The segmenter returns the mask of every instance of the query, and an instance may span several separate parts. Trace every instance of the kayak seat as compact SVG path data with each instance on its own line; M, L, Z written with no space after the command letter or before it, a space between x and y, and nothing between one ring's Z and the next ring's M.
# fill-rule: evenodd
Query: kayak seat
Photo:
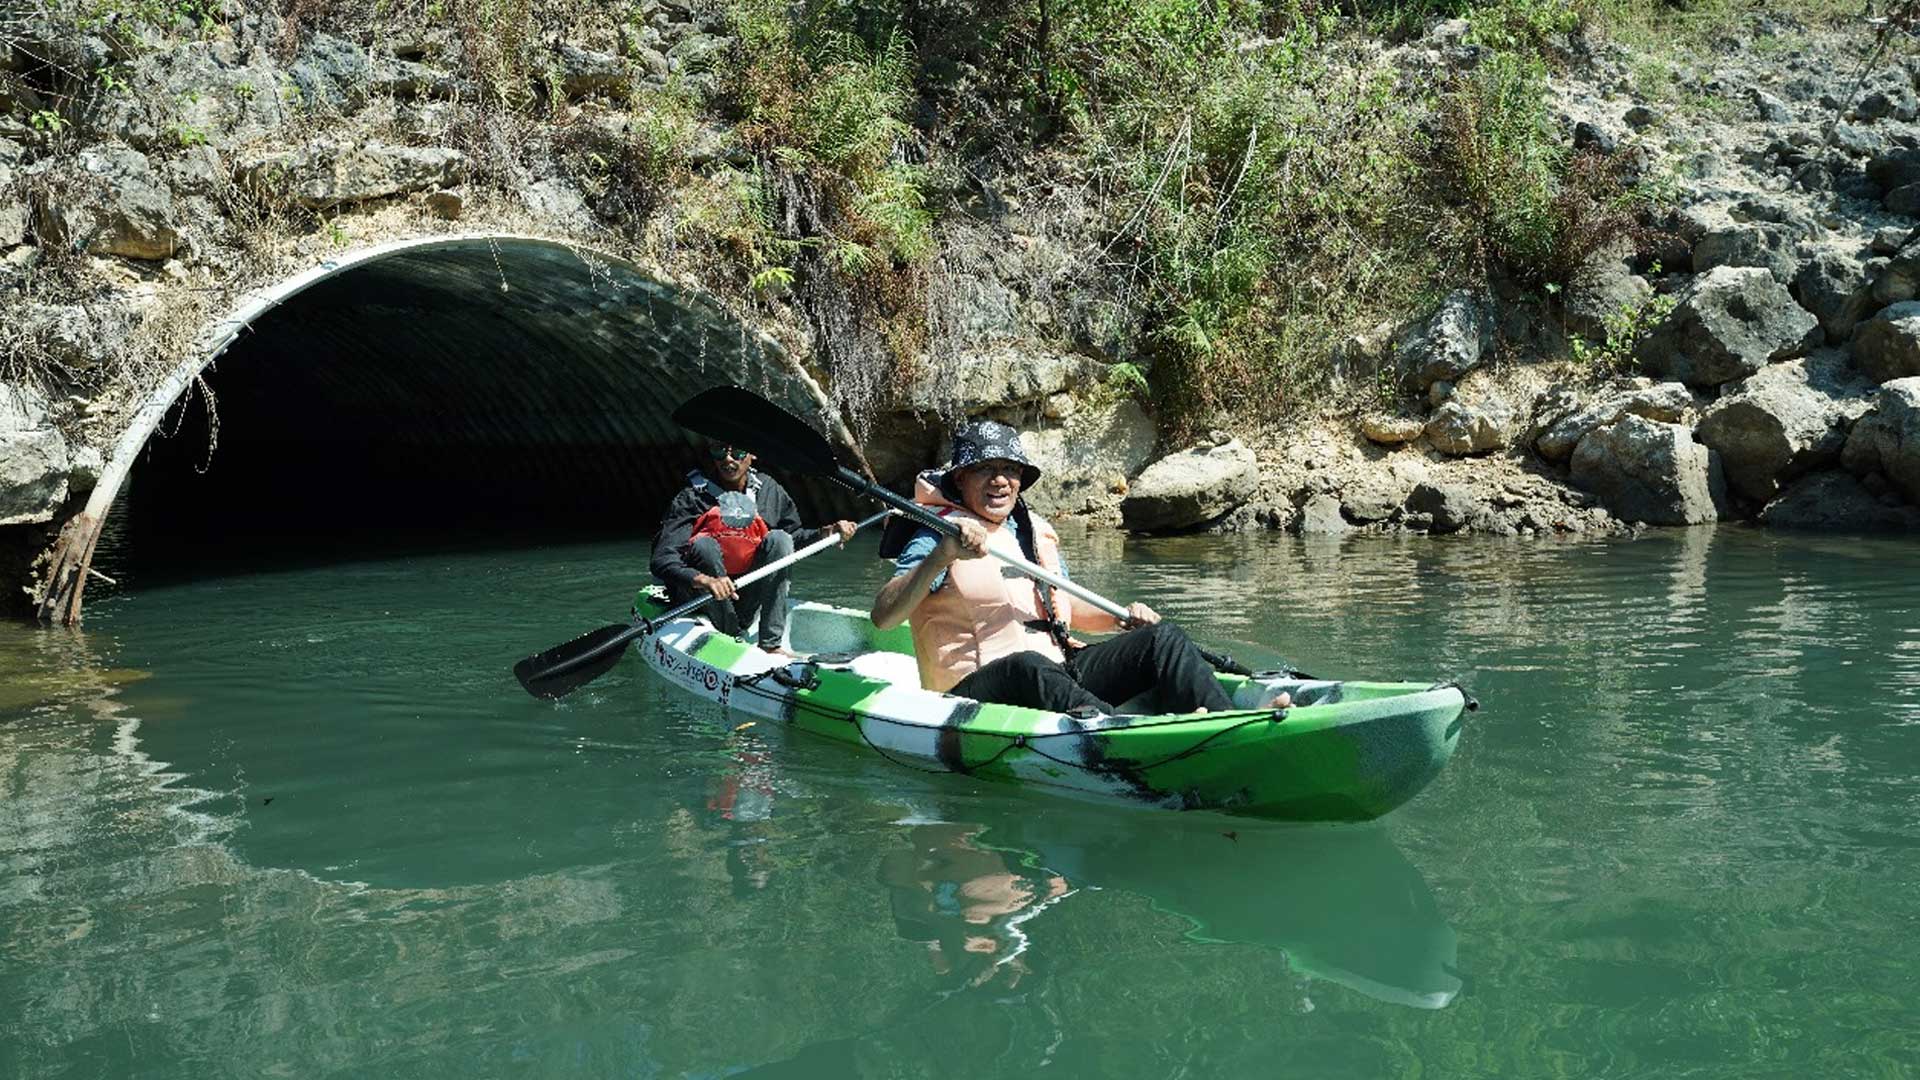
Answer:
M867 651L858 654L846 665L848 669L861 676L913 689L922 688L915 658L901 653L885 651Z

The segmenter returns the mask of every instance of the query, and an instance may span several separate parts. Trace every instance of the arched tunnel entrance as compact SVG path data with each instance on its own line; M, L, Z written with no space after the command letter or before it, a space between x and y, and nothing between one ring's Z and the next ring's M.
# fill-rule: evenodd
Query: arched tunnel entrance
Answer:
M96 529L124 476L110 536L111 562L146 579L221 571L219 566L340 558L412 548L630 535L641 545L696 454L696 437L675 425L669 413L697 391L722 382L748 386L816 424L856 462L859 456L816 385L783 351L702 294L665 283L632 265L559 243L522 237L481 236L401 242L346 256L257 295L216 329L199 361L187 360L124 436L88 511ZM845 506L839 490L800 477L781 476L818 513Z

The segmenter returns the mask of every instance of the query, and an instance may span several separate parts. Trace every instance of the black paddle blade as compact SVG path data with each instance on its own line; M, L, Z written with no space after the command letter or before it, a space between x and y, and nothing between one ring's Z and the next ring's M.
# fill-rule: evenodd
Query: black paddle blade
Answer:
M680 405L671 416L676 423L709 438L751 451L779 467L832 474L839 468L829 441L803 420L753 392L737 386L717 386L697 394Z
M514 674L524 688L535 697L558 699L603 674L617 663L631 640L645 632L644 626L614 624L601 628L522 660L514 666Z

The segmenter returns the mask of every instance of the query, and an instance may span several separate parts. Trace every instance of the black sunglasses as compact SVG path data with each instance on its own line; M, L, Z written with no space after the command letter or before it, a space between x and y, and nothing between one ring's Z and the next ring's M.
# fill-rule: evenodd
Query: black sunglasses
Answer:
M729 458L733 460L743 460L750 455L750 451L729 446L715 445L708 448L711 459L718 460L724 458Z

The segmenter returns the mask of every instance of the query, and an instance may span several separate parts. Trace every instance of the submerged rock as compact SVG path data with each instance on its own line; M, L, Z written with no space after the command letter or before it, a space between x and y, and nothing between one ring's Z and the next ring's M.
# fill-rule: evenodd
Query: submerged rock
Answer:
M1845 472L1832 471L1813 474L1795 483L1762 510L1759 516L1760 523L1773 528L1816 531L1920 531L1920 509L1894 504L1869 492L1859 480Z

